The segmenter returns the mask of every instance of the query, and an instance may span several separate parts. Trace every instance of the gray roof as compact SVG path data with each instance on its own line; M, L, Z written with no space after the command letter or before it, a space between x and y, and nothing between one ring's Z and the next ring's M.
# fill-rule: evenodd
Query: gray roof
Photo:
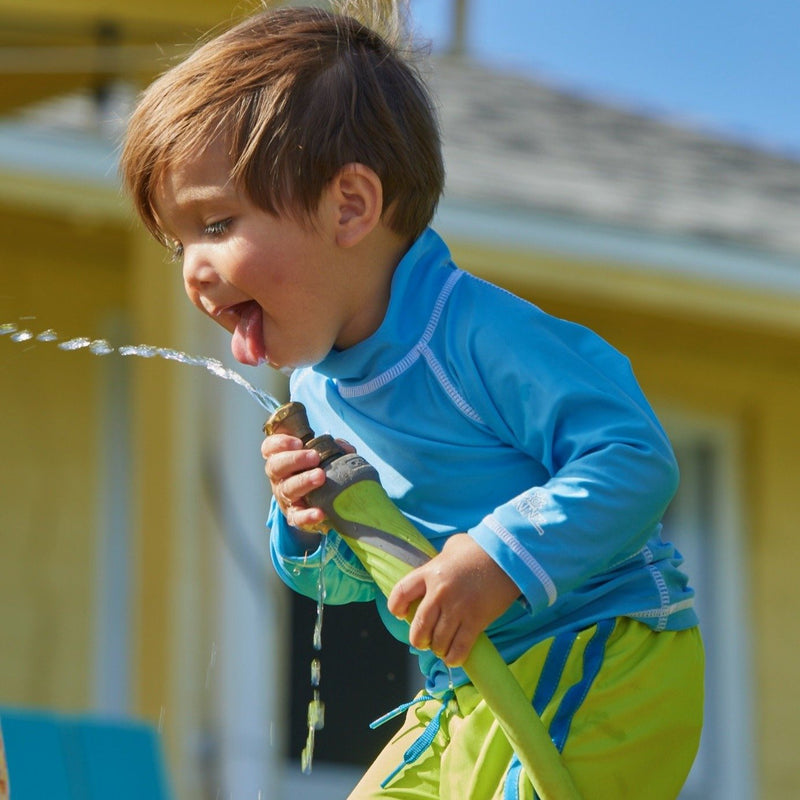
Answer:
M552 213L605 224L724 243L738 244L791 256L800 255L800 160L729 140L665 120L558 90L525 76L495 70L460 60L435 60L430 82L440 108L447 172L447 198L471 201L498 208Z

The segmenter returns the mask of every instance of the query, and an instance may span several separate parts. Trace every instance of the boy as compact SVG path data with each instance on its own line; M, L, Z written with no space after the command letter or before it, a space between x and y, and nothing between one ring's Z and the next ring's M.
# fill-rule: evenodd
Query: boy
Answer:
M264 11L211 41L149 88L132 118L121 164L126 184L147 227L182 260L185 288L194 305L232 333L232 351L240 362L292 370L291 395L306 405L313 429L341 435L378 470L389 495L441 553L408 575L385 599L335 532L329 533L324 559L328 602L374 601L389 630L417 652L427 689L409 708L405 723L355 789L350 799L388 798L497 800L534 797L511 749L460 667L479 633L485 629L536 707L585 798L676 798L695 756L701 725L703 652L691 598L676 549L659 539L660 519L677 486L677 470L669 444L623 357L590 331L560 320L456 268L443 241L428 227L444 185L437 120L423 82L398 45L350 17L315 9ZM316 596L322 512L303 501L324 479L316 454L288 435L272 435L261 445L274 498L270 519L272 559L281 577L298 592ZM419 607L411 625L401 621L416 601Z

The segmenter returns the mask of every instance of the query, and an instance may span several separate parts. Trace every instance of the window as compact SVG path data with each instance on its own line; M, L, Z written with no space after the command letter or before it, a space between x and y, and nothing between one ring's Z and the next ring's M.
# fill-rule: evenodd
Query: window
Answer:
M674 542L684 557L691 584L697 592L696 607L700 617L706 653L706 694L704 730L697 758L680 800L751 800L754 796L748 611L746 601L748 595L744 551L744 532L739 454L735 427L714 421L676 419L668 426L681 470L681 487L664 520L664 538Z

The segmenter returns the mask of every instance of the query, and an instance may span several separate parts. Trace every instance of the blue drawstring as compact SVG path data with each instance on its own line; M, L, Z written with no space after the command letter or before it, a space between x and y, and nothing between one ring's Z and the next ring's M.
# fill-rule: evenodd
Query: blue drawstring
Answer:
M411 701L404 703L381 717L370 724L370 728L374 729L403 713L415 705L432 700L441 700L441 706L435 716L428 724L422 733L406 751L403 756L403 760L384 780L381 784L381 788L385 788L392 779L406 766L416 761L431 745L441 726L441 717L448 705L455 695L452 689L446 692L439 698L429 694L423 694Z

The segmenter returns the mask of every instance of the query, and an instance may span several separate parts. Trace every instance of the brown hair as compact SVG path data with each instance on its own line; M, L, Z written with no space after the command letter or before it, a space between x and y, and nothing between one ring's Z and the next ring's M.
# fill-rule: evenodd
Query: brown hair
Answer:
M256 205L273 214L291 213L309 217L316 208L325 186L345 163L359 162L374 170L382 182L385 223L400 236L416 237L430 223L443 189L444 173L437 119L428 92L412 60L384 38L355 19L316 8L287 8L262 11L204 44L188 58L161 76L146 90L131 118L121 157L122 179L148 229L161 241L165 241L153 204L159 183L170 168L197 157L217 136L224 135L231 157L231 175Z

